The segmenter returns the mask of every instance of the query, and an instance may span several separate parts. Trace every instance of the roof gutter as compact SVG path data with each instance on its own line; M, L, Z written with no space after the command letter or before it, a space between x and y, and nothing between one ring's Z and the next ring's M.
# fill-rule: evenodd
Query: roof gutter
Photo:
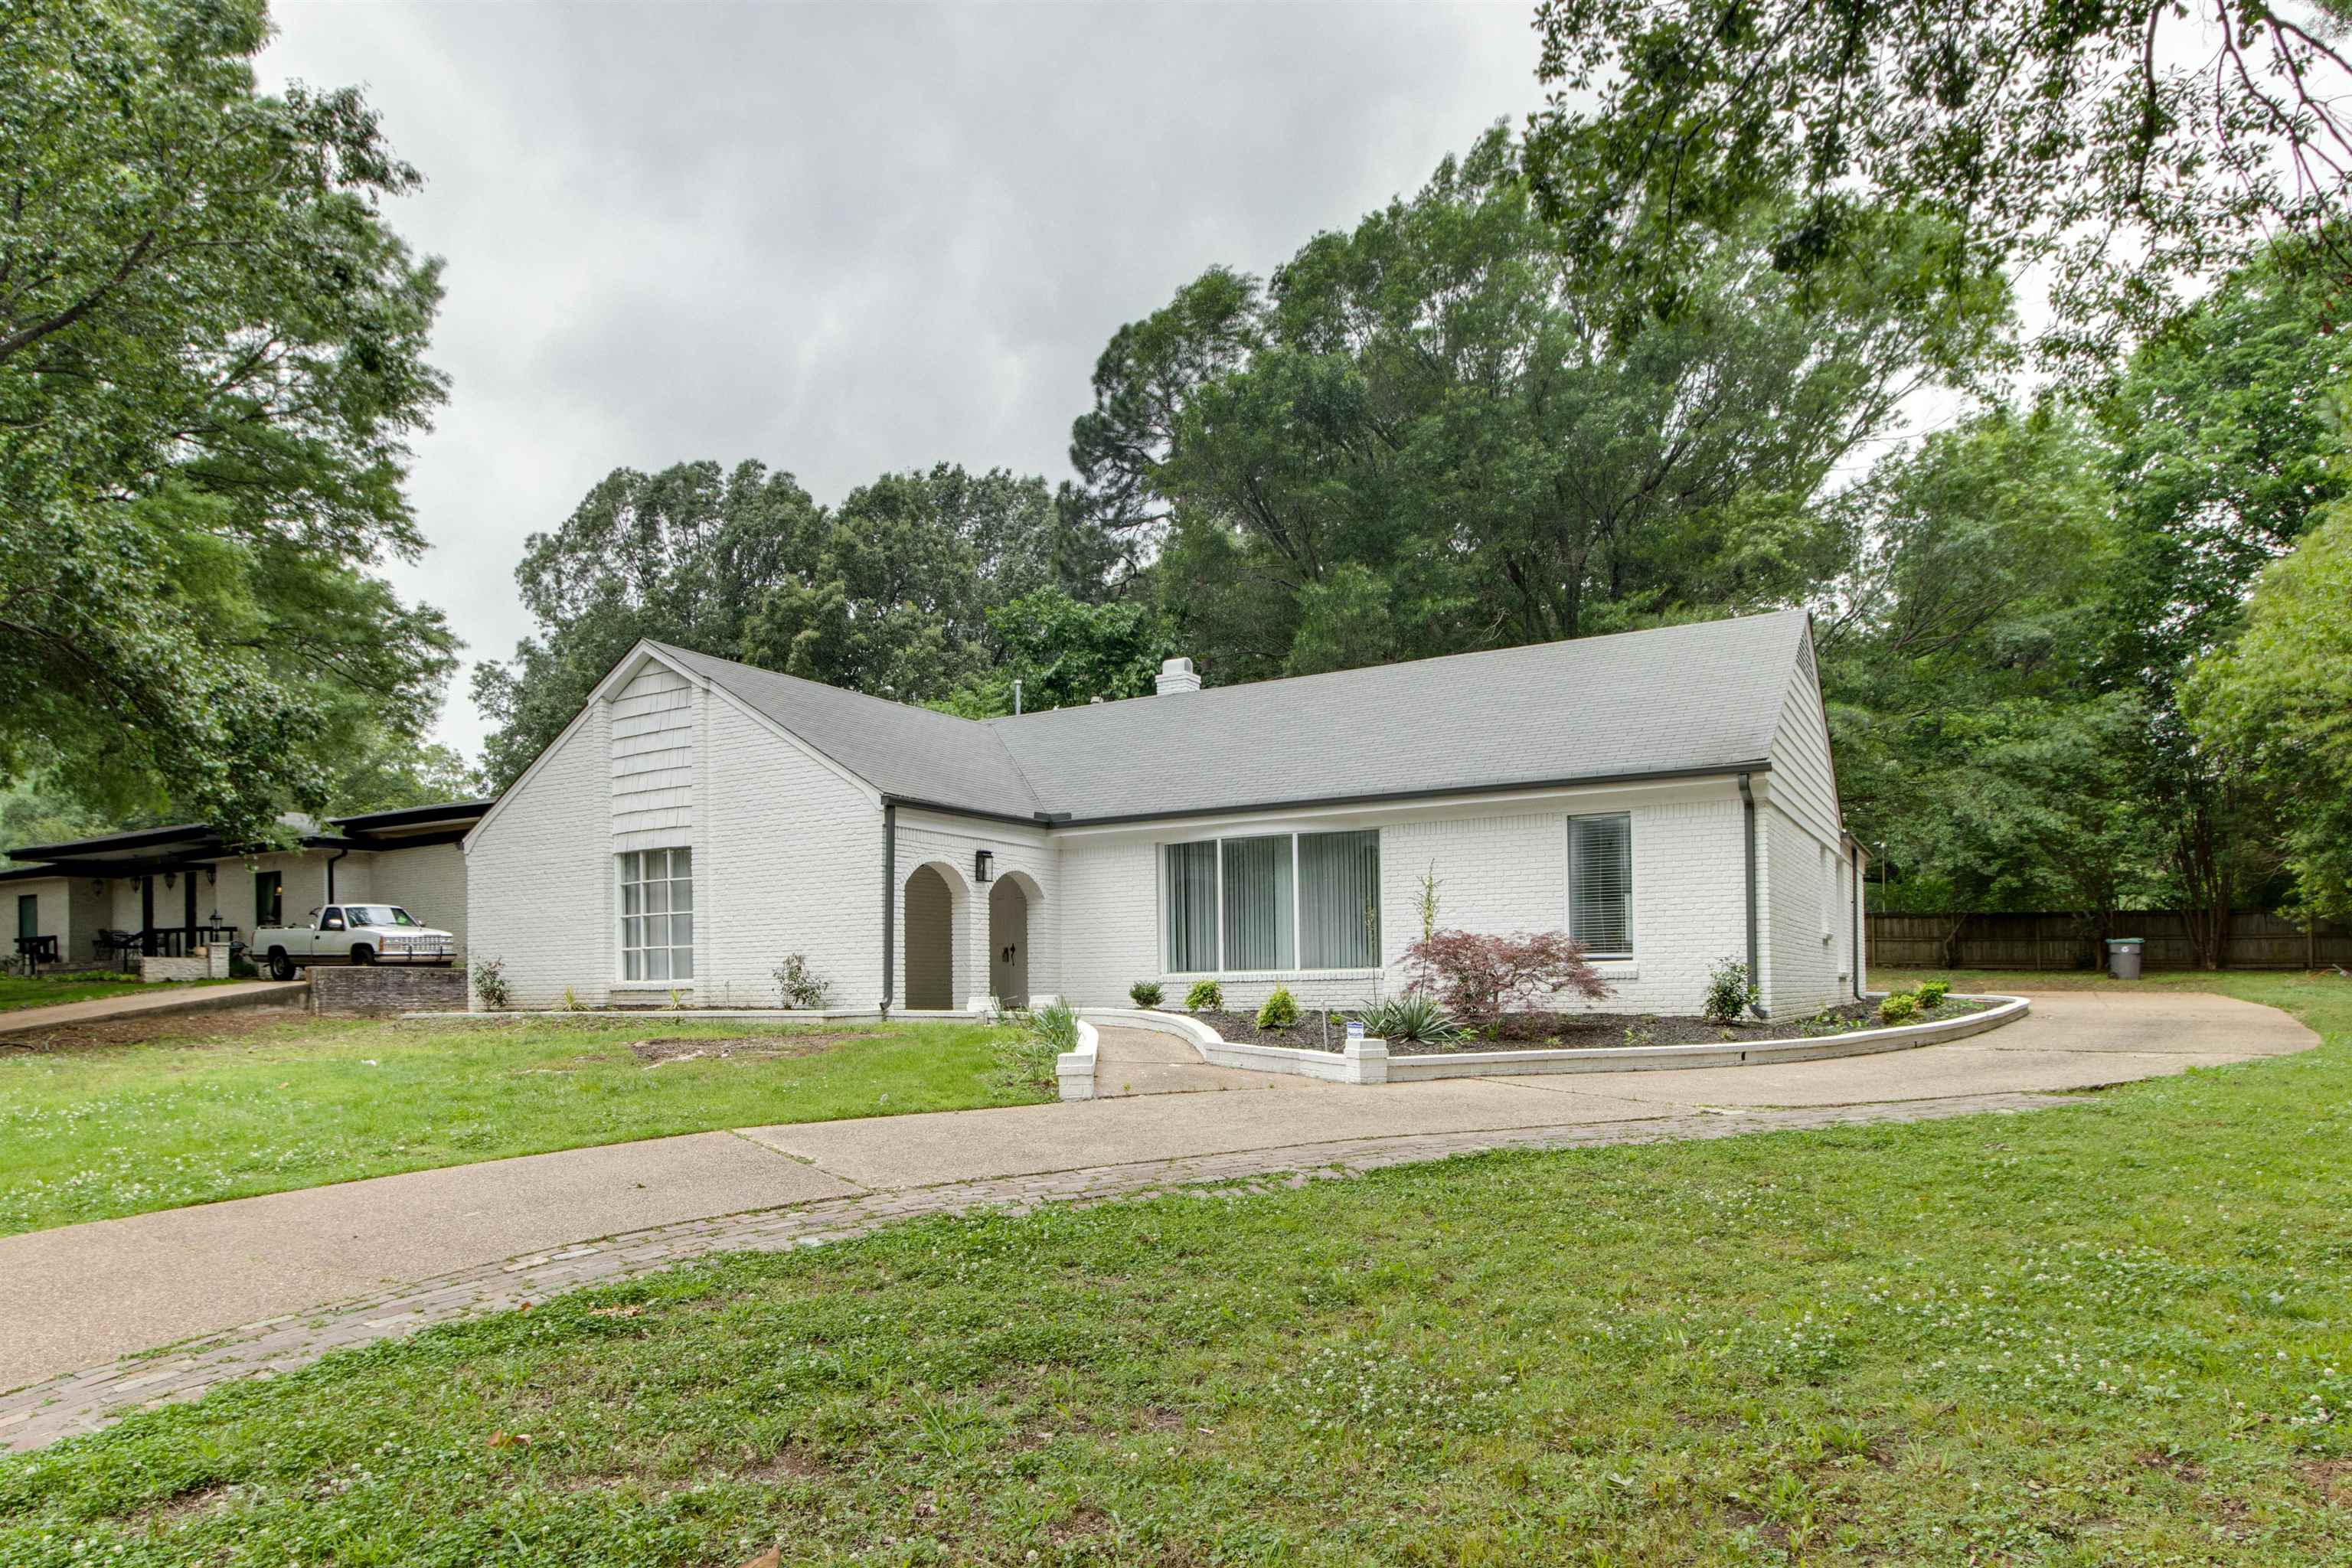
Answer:
M1306 797L1230 805L1182 808L1102 816L1076 817L1066 814L1039 814L1037 821L1057 826L1088 827L1348 805L1365 805L1510 794L1517 792L1738 777L1744 795L1749 775L1771 771L1769 759L1730 764L1517 781L1488 784ZM961 815L981 816L990 814L964 811ZM932 809L957 810L961 808L939 806Z
M1769 1017L1769 1010L1761 1005L1762 981L1760 967L1757 832L1757 807L1751 786L1751 771L1741 771L1737 776L1738 793L1742 800L1745 873L1745 921L1748 984L1759 999L1750 1008L1759 1017Z

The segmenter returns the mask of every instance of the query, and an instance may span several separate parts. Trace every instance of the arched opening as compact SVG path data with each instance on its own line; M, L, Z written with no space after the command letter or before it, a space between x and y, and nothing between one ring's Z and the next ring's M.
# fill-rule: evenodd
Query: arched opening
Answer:
M924 864L908 877L903 896L904 1005L912 1010L948 1010L953 1006L954 973L953 952L954 902L952 890L937 868Z
M1009 873L992 883L989 900L990 994L1007 1007L1029 1005L1029 931L1030 898L1025 878Z

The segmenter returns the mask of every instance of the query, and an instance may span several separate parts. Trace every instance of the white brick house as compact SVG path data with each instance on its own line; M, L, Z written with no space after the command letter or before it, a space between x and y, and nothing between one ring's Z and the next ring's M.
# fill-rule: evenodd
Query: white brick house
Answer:
M656 643L641 643L467 837L468 926L476 956L499 958L517 1005L665 999L714 1006L774 1005L778 965L798 953L843 1007L945 1010L1060 995L1078 1004L1121 1004L1135 981L1158 980L1174 1001L1198 978L1215 977L1240 1005L1285 983L1305 1002L1350 1003L1401 987L1424 879L1434 879L1440 925L1486 932L1564 929L1588 946L1620 1012L1695 1012L1710 966L1727 956L1753 961L1768 1013L1815 1009L1861 992L1860 855L1843 825L1806 616L1792 612L1204 690L1184 660L1171 660L1156 696L980 722L915 709Z

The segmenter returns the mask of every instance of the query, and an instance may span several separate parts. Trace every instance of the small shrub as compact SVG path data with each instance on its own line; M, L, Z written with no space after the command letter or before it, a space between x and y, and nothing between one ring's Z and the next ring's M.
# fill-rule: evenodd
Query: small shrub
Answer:
M1916 988L1916 994L1924 1007L1931 1009L1940 1005L1950 991L1950 983L1946 980L1937 979L1921 982Z
M1150 981L1139 981L1130 986L1129 995L1139 1008L1156 1008L1163 999L1163 988L1159 983Z
M1897 992L1885 996L1879 1005L1878 1015L1885 1024L1892 1026L1904 1024L1915 1018L1920 1010L1920 1003L1917 997L1906 992Z
M579 999L572 987L567 986L562 998L562 1006L564 1010L573 1012L586 1011L586 1005Z
M1410 992L1396 999L1375 1001L1360 1014L1368 1036L1390 1041L1423 1044L1443 1044L1459 1037L1463 1032L1461 1025L1432 996L1424 992Z
M821 1010L827 1006L831 998L831 985L814 973L803 954L795 952L789 955L772 973L782 1007Z
M1277 985L1258 1010L1255 1016L1256 1026L1262 1029L1287 1028L1296 1025L1298 1016L1297 1001L1286 986Z
M472 980L476 994L487 1008L495 1011L504 1011L511 1001L509 987L504 974L503 958L493 957L477 960L472 966Z
M1187 994L1185 1006L1190 1011L1221 1011L1224 1005L1221 984L1213 980L1202 980L1192 984Z
M1476 934L1458 930L1440 930L1412 945L1405 958L1433 979L1447 1009L1479 1026L1491 1026L1507 1012L1570 990L1594 1001L1609 994L1609 987L1585 960L1583 947L1560 931L1523 932L1506 937Z
M1759 999L1759 991L1751 982L1747 964L1739 959L1726 956L1712 967L1702 1004L1702 1016L1706 1021L1719 1025L1736 1022L1745 1016Z

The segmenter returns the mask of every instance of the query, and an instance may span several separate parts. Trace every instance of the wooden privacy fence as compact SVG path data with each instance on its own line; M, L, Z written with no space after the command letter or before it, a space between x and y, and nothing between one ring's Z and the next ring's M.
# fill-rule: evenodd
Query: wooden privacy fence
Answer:
M1951 967L1969 969L2075 969L2105 966L2099 934L2077 916L2046 913L1973 913L1963 916L1869 913L1867 919L1867 962L1872 968ZM2336 965L2352 967L2352 930L2326 921L2309 928L2268 912L2234 912L2222 962L2225 968L2293 970ZM2178 911L2134 911L2117 914L2105 936L2144 938L2143 966L2147 970L2196 967L2185 916Z

